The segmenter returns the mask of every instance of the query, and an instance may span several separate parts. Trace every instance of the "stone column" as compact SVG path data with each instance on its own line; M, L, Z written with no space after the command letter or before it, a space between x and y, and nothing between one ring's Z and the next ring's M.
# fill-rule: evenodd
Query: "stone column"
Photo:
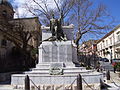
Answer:
M42 64L42 43L39 47L39 60L38 58L40 64L41 62Z

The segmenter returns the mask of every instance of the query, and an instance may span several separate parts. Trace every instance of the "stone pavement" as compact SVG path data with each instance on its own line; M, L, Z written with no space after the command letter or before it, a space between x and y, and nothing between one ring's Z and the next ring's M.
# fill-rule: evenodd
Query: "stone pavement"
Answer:
M13 89L13 86L9 85L0 85L0 90L23 90L21 89Z
M115 72L111 71L110 72L110 80L106 80L106 83L110 86L112 86L107 89L109 90L120 90L120 79L119 74L120 72L113 73Z

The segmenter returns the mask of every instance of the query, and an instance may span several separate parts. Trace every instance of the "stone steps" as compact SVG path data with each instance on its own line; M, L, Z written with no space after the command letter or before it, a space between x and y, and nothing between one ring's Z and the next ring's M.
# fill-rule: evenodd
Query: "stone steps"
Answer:
M66 71L69 70L86 70L86 68L84 67L66 67L62 69ZM44 68L42 67L40 68L33 68L32 71L49 71L49 67Z
M74 74L62 75L48 75L42 74L44 75L40 74L29 74L30 79L36 84L39 85L48 84L49 85L50 84L55 85L53 84L58 84L58 85L62 84L67 85L65 84L70 84L76 79L78 74ZM103 77L103 74L98 73L96 72L97 73L82 74L83 79L84 78L87 83L92 83L90 84L96 83L100 83L100 79L104 78ZM11 82L12 80L11 85L24 85L25 76L28 74L14 74L13 76L12 74Z
M74 74L80 74L78 73L82 74L86 73L86 74L94 71L92 70L64 70L63 73L66 74L71 74L69 75ZM33 74L38 75L44 75L42 74L47 75L45 74L49 75L49 70L47 71L48 70L44 71L32 71L26 72L24 73L29 75L31 74L35 75Z
M47 63L40 63L36 65L36 68L48 68L49 67L51 63L49 62L50 63L45 62ZM72 63L65 63L65 66L70 67L74 67L76 66Z

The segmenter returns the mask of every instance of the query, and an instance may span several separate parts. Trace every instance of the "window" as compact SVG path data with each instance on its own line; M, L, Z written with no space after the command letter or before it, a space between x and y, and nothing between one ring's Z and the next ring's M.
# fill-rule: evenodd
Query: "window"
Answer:
M103 47L105 47L105 41L103 41Z
M110 39L110 44L112 44L112 36Z
M102 43L101 45L101 51L102 49Z
M1 46L7 46L7 41L4 39L2 39L1 44Z
M3 10L2 15L6 17L7 15L7 11L5 10Z
M108 46L108 40L106 40L106 46Z

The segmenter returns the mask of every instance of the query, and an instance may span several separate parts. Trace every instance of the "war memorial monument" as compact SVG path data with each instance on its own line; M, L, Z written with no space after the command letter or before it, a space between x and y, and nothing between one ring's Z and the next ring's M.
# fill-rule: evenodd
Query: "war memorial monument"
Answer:
M76 78L80 73L83 79L82 81L83 85L83 90L89 90L86 84L86 83L96 90L100 90L100 79L103 80L103 74L98 72L96 72L93 70L86 70L86 68L84 67L74 67L76 66L75 63L78 63L77 58L77 53L75 45L73 41L73 37L74 27L73 25L65 26L61 26L61 19L54 19L54 16L50 21L50 27L42 26L42 38L43 42L42 43L39 47L39 62L36 66L36 68L34 68L30 71L25 72L22 74L13 74L11 77L11 85L12 85L16 88L24 88L24 84L25 76L28 75L31 81L30 83L31 87L31 88L36 88L36 89L33 90L37 90L37 88L33 85L36 84L35 85L41 89L39 90L77 90L76 87ZM32 82L35 82L33 84ZM70 89L71 88L73 89Z

